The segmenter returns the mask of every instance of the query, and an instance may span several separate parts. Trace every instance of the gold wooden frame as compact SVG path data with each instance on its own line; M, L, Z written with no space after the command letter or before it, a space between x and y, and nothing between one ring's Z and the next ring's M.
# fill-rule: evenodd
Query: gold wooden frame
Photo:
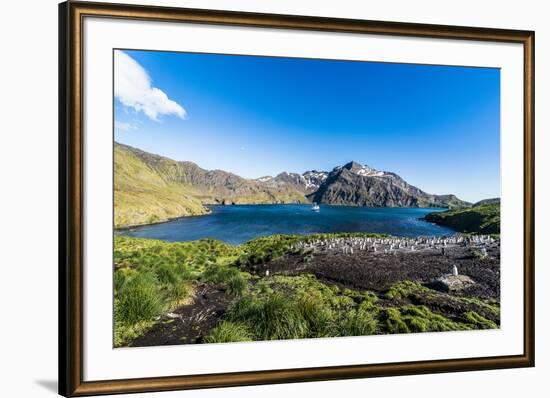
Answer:
M525 31L417 24L251 13L80 2L70 2L59 4L59 151L60 157L59 182L59 393L66 396L75 396L264 384L446 372L534 366L535 347L534 308L534 81L534 31ZM422 37L519 43L524 47L524 284L524 347L522 355L408 362L346 366L273 370L201 375L189 375L118 380L83 381L82 320L83 303L82 294L82 248L83 244L82 217L82 33L82 24L85 17L100 17L261 27Z

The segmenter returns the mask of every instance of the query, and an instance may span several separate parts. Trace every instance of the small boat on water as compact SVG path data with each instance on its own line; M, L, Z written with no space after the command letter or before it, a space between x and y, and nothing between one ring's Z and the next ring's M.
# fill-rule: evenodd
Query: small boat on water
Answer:
M311 210L316 212L320 211L320 208L318 204L314 202L311 208Z

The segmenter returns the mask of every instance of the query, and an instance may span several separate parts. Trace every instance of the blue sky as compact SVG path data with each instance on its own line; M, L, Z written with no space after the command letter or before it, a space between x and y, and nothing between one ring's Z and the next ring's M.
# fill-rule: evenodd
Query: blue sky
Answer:
M125 50L115 52L115 140L130 145L177 160L190 160L207 169L222 169L249 178L278 174L283 171L331 170L335 166L354 160L380 170L393 171L412 184L430 193L441 194L453 193L462 199L471 201L500 196L500 71L496 69L363 62Z

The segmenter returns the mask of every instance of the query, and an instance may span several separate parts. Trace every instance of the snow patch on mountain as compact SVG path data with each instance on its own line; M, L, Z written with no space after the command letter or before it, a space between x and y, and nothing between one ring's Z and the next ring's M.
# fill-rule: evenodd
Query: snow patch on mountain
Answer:
M315 189L315 190L319 188L322 183L327 179L328 173L326 172L321 172L314 170L303 173L303 177L305 182L306 189L308 190Z
M383 171L379 171L371 168L367 166L363 166L362 168L354 172L357 174L362 176L377 177L382 177L386 175Z
M263 177L257 178L257 181L263 182L267 182L273 179L273 177L269 176L265 176Z

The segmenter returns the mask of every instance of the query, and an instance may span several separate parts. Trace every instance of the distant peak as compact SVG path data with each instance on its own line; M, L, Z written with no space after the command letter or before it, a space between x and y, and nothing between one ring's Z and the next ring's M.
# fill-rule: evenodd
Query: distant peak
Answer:
M379 171L367 165L364 165L356 161L352 161L347 163L343 166L334 167L334 171L338 171L344 169L349 171L355 174L366 177L385 177L389 175L383 171Z
M342 167L344 168L352 171L356 169L360 169L363 168L363 165L355 161L352 161L347 163Z
M350 161L340 168L343 168L353 172L357 172L361 171L366 172L373 172L377 171L375 169L370 167L371 166L364 165L358 162L354 161Z

